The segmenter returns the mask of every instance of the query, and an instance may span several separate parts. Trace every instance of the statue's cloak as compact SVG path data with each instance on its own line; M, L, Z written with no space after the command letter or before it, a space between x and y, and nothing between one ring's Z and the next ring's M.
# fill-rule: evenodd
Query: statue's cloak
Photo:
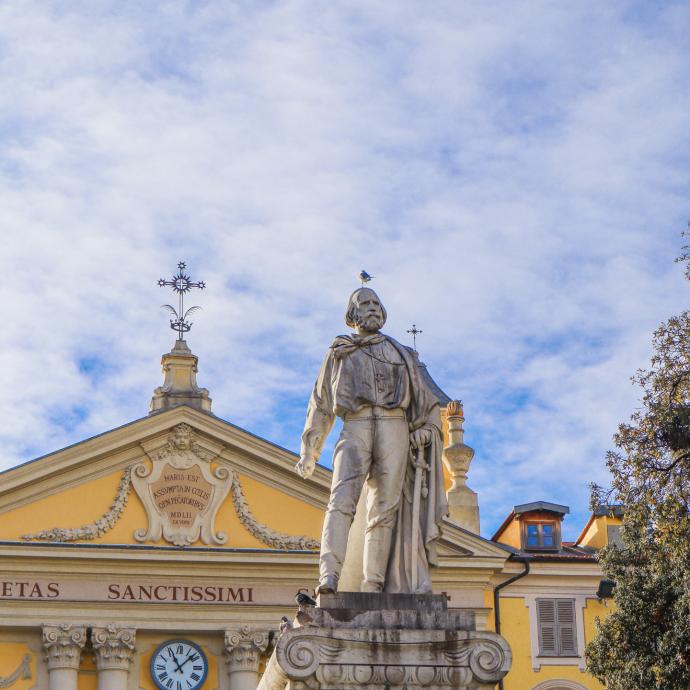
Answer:
M417 554L412 554L412 523L415 470L413 455L418 451L411 449L393 535L393 541L387 569L384 592L412 592L412 569L417 568L417 593L432 592L429 565L437 565L436 544L441 535L441 524L448 511L442 467L442 438L439 400L427 385L422 375L416 352L404 346L388 335L378 334L370 336L338 336L332 346L336 357L343 358L357 348L386 339L398 351L404 362L410 382L410 402L406 412L410 432L425 427L431 430L431 443L424 448L425 461L429 469L424 474L424 490L420 498L419 536ZM366 496L367 489L365 483L364 491Z
M411 404L407 412L410 430L414 431L424 426L431 429L431 443L424 448L425 461L429 469L424 473L423 490L420 499L418 550L416 554L412 554L413 500L415 474L414 455L417 451L411 448L410 455L396 522L384 589L388 592L412 592L412 569L417 568L417 593L432 592L429 565L437 565L436 545L441 535L442 520L449 513L442 467L442 438L440 409L438 400L428 387L421 376L417 354L388 337L389 341L395 346L403 357L410 376L412 395Z

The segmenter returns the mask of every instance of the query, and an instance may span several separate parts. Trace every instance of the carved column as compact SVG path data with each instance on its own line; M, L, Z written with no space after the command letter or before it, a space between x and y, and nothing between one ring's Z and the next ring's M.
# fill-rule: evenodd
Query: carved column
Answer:
M477 494L466 485L467 473L475 451L464 443L464 431L463 427L464 419L463 407L460 401L454 400L448 403L446 410L448 429L448 441L443 451L443 461L451 476L452 484L447 493L450 516L454 521L469 531L479 534L480 528L479 510Z
M258 675L260 658L267 648L268 644L268 632L255 630L246 625L238 629L229 629L225 631L225 642L227 669L230 680L230 690L256 690L259 679Z
M43 640L44 656L47 665L49 681L47 690L77 690L78 674L82 650L86 641L86 627L79 625L64 624L43 626Z
M112 624L105 626L93 626L91 639L98 673L98 690L127 690L129 669L133 655L135 638L135 630L131 628L123 628Z

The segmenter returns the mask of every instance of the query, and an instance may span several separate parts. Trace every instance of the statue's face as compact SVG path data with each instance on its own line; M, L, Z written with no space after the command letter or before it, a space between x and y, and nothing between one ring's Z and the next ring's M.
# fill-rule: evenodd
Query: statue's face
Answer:
M174 434L173 441L174 445L181 450L185 450L189 449L190 445L190 438L188 433L178 430L176 430Z
M357 325L363 330L369 332L375 332L382 328L384 321L382 306L378 297L373 290L365 289L359 292L355 298L357 310Z

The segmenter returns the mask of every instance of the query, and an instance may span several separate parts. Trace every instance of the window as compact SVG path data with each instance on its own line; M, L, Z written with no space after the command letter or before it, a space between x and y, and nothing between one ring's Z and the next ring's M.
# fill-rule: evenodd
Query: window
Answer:
M524 533L523 542L526 549L552 549L557 550L560 546L560 535L557 522L527 522L524 526Z
M575 599L537 599L537 616L539 643L539 655L555 657L573 657L578 655L575 618Z

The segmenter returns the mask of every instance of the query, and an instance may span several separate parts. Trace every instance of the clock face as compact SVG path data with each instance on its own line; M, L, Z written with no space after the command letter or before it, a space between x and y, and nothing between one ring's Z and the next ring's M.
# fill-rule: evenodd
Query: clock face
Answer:
M197 645L186 640L170 640L161 644L152 655L150 669L152 678L159 690L197 690L202 687L208 673L208 662L204 653Z

